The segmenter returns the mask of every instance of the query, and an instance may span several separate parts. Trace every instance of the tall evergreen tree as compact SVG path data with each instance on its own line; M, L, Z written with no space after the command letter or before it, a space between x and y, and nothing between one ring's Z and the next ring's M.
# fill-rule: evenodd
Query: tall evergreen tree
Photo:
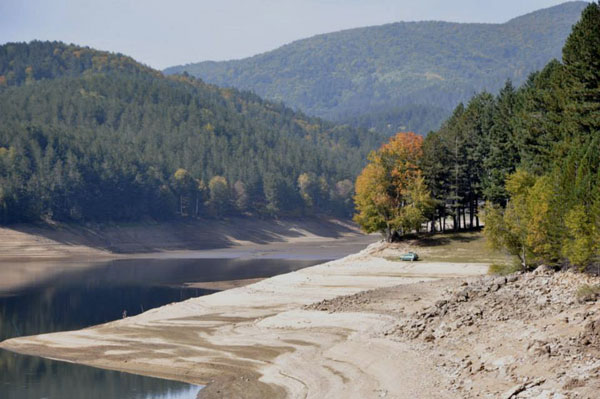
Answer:
M585 142L593 135L597 135L600 131L600 4L593 2L583 11L580 21L575 25L563 49L563 60L566 77L569 85L568 96L568 106L565 121L569 132L583 136L578 139Z
M483 178L483 191L486 199L501 205L505 205L508 198L508 194L505 188L506 177L514 172L519 161L519 156L515 138L514 125L514 119L516 100L516 95L515 90L511 82L507 81L504 87L500 92L497 98L492 118L493 120L493 125L489 132L487 140L489 148L489 152L487 157L484 161L484 166L486 173Z

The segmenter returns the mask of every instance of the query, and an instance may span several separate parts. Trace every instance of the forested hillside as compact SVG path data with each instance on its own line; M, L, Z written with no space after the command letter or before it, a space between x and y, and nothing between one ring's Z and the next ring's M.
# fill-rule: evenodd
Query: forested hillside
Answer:
M465 24L441 22L403 22L325 34L298 41L269 52L241 60L222 62L204 62L168 68L165 73L180 73L184 71L214 84L251 90L268 99L279 101L313 115L336 121L349 121L367 128L375 127L391 134L403 129L425 134L433 127L437 129L455 106L481 90L497 91L508 78L520 85L530 73L541 68L552 59L560 56L560 51L569 32L587 2L571 2L520 17L503 24ZM419 113L410 109L415 106L423 108Z
M508 81L496 96L485 92L476 95L465 105L460 104L440 129L423 138L407 133L400 133L369 158L369 163L359 177L356 184L358 213L355 219L368 231L384 231L390 240L422 228L426 220L431 230L456 230L480 226L478 209L485 200L485 232L492 244L518 257L523 268L541 264L552 265L572 264L582 268L600 264L600 5L592 2L584 11L580 21L574 27L562 51L562 62L554 59L517 89Z
M347 215L352 211L352 180L359 171L368 152L378 144L379 138L370 133L321 121L261 99L253 94L215 87L187 76L164 77L161 73L139 64L127 57L56 42L8 43L0 47L0 216L1 223L46 219L83 221L136 220L146 217L161 219L202 216L221 217L232 214L295 215L325 212Z

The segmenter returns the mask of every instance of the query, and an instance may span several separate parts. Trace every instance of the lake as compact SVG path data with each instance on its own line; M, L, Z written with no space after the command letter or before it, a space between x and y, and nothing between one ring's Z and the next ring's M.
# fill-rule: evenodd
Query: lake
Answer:
M161 256L157 258L123 259L104 262L55 262L50 267L39 262L0 264L0 276L13 276L9 285L5 281L0 287L0 341L8 338L50 332L78 329L118 319L124 315L131 316L162 305L208 294L215 291L188 287L186 283L222 281L269 277L321 263L362 249L368 242L359 239L356 243L340 240L323 247L314 254L301 253L296 250L258 251L224 250L187 253L179 257ZM28 356L23 356L0 350L0 399L112 398L177 399L195 398L201 387L178 382L111 371Z

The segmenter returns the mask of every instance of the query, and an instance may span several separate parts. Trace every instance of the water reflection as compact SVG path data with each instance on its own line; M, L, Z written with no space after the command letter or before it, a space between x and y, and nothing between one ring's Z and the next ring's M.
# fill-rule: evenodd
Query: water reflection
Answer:
M200 387L179 382L139 376L126 373L104 370L34 357L17 355L3 351L0 355L0 397L4 399L68 399L72 398L101 399L121 398L128 399L157 399L161 398L184 399L191 399L196 397Z
M183 284L187 282L197 282L231 280L266 277L288 272L322 262L314 260L250 259L139 259L135 260L121 260L75 268L68 267L58 273L54 267L51 273L42 273L24 283L3 285L0 291L0 341L11 337L81 328L117 319L126 311L129 317L155 307L207 294L213 291L194 288L186 288ZM195 398L199 388L182 383L127 374L14 354L0 350L0 398L167 398Z

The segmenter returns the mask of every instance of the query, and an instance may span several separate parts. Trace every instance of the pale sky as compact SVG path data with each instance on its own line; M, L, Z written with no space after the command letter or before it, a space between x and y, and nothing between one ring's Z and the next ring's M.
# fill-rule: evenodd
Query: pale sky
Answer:
M566 0L214 0L12 0L0 0L0 44L16 41L45 40L57 40L130 55L137 60L158 69L174 65L207 60L237 59L274 49L289 42L318 34L356 27L403 21L436 20L463 22L504 22L512 18L529 12L559 4Z

